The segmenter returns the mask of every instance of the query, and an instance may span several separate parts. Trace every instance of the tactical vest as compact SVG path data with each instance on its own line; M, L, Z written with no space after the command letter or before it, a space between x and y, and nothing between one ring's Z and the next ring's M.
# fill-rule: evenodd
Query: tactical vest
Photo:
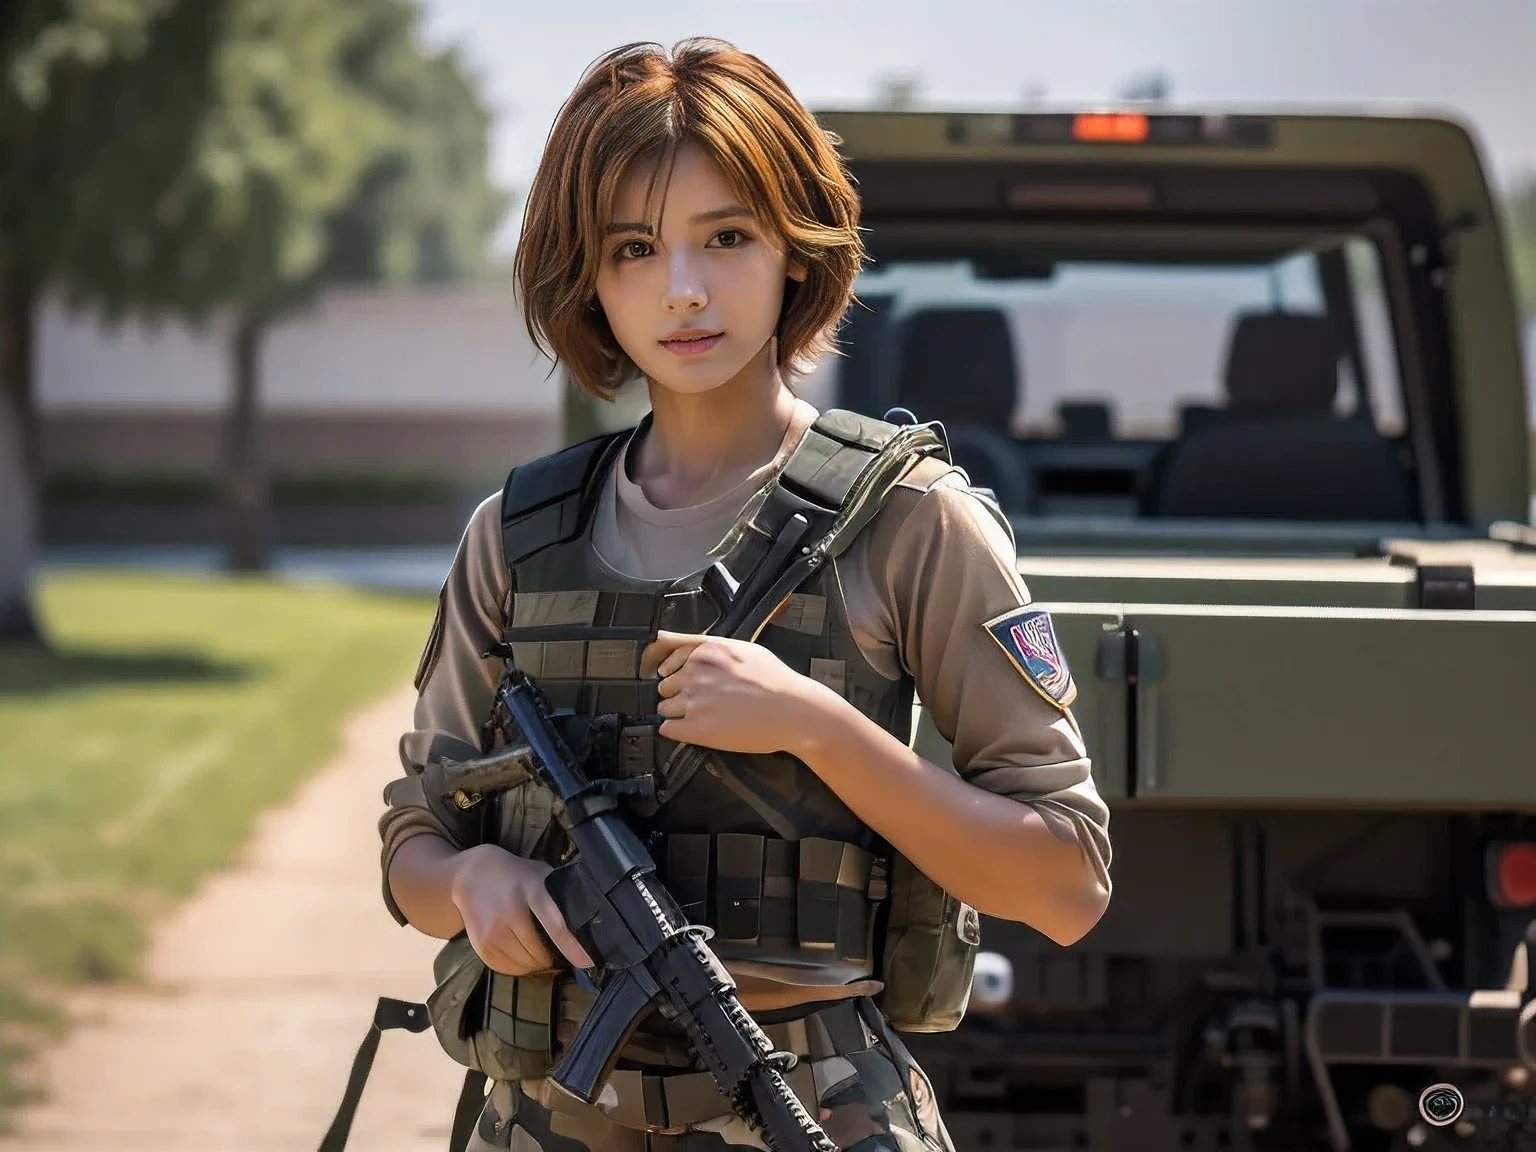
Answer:
M739 596L760 595L786 561L780 526L797 512L806 523L794 547L805 554L835 526L843 529L843 548L879 507L859 494L859 481L899 429L893 425L835 409L820 416L771 483L749 504L718 565L679 581L638 581L609 567L592 547L593 513L603 485L635 429L595 438L512 470L502 496L503 541L516 592L503 634L518 667L536 680L554 707L620 718L592 747L589 774L619 777L653 776L658 800L628 813L648 842L662 879L695 921L714 929L713 948L738 972L765 961L796 966L830 986L872 976L885 982L876 1002L894 1029L917 1032L952 1030L966 1011L980 919L881 841L805 764L789 754L745 755L694 750L661 737L654 727L622 722L656 713L657 681L639 679L639 653L658 631L705 632L718 620L721 584ZM508 978L484 969L462 935L443 949L434 968L438 985L427 1005L440 1041L455 1060L494 1079L518 1079L547 1073L561 1022L572 1027L592 1000L563 971ZM914 687L909 677L889 681L867 664L852 637L835 565L827 562L784 599L782 611L754 637L793 670L831 686L882 728L910 745ZM556 863L567 848L547 791L534 781L499 797L484 834L516 854ZM625 1049L626 1058L682 1062L665 1023L654 1017ZM511 739L505 719L493 712L481 737L487 752ZM909 452L902 473L923 454L948 454L941 438L927 450ZM702 767L680 772L688 750Z

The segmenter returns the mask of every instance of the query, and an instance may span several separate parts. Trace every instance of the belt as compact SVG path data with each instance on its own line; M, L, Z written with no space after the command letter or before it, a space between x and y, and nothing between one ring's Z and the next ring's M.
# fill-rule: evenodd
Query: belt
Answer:
M612 1071L597 1107L616 1124L652 1132L676 1134L687 1127L732 1114L734 1110L707 1072L656 1072L632 1069ZM868 1050L880 1043L861 1017L856 999L832 1003L795 1020L760 1025L778 1051L792 1052L801 1059L784 1075L787 1084L814 1118L819 1113L819 1091L814 1075L815 1062ZM547 1106L557 1109L586 1107L557 1091L547 1093Z

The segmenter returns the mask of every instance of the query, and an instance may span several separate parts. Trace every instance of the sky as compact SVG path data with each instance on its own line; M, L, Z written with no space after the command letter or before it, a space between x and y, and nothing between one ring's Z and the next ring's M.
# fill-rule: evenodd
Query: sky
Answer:
M1473 128L1493 180L1502 187L1536 173L1536 0L678 0L421 0L426 34L436 44L458 46L493 110L492 171L499 183L514 190L526 189L559 106L590 62L607 49L635 40L674 41L692 35L720 36L766 60L810 108L868 106L881 76L910 75L917 79L919 107L1018 107L1031 93L1053 106L1111 101L1129 81L1159 70L1169 78L1175 104L1232 108L1264 104L1335 109L1405 107L1451 113ZM502 248L515 236L515 217L502 234Z

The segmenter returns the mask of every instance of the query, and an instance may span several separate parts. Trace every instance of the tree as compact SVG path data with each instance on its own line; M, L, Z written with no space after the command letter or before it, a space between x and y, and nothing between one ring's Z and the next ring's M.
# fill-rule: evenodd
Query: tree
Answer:
M327 283L394 282L444 282L486 273L491 263L490 240L512 202L511 196L493 185L488 172L488 134L490 119L457 52L420 53L415 9L393 0L372 5L372 21L361 29L342 66L348 79L386 107L396 131L391 144L378 150L343 207L328 220L328 250L320 278Z
M266 471L260 452L260 353L273 324L314 300L329 283L413 279L446 280L480 269L507 199L490 186L486 171L487 117L454 54L421 52L415 7L404 0L363 0L344 6L325 0L223 0L229 10L215 86L195 154L166 194L175 210L150 214L169 225L155 230L149 245L163 265L150 282L165 289L152 305L201 319L220 307L229 345L233 393L225 427L223 482L227 567L249 571L265 567L270 515Z
M245 570L263 567L268 531L264 477L256 434L257 374L263 339L274 320L308 300L326 253L327 221L345 201L375 150L389 142L392 129L384 109L346 81L338 67L370 5L338 5L328 0L181 0L156 30L156 48L194 48L184 59L201 63L206 82L189 137L169 175L156 168L124 192L118 219L94 218L106 230L91 239L93 249L127 246L136 256L130 267L91 268L84 284L106 315L173 315L220 330L227 342L233 387L225 428L221 490L229 567ZM185 65L158 70L146 66L133 78L142 108L158 104L184 85ZM111 146L132 149L151 128L137 122ZM190 28L210 25L214 35L193 46Z
M125 83L151 45L153 28L169 8L169 0L12 0L0 5L0 642L43 639L29 595L36 517L35 502L40 462L34 379L34 330L39 301L65 278L66 266L83 252L77 227L93 212L115 213L114 188L121 182L149 171L156 157L175 150L178 127L185 124L186 102L157 109L155 145L132 158L132 169L114 171L104 154L135 102ZM97 265L121 258L124 250L115 245L91 256Z
M0 217L0 237L35 234L54 241L24 285L29 315L43 286L55 284L111 322L137 316L174 316L219 329L228 341L233 387L226 425L221 488L230 568L249 570L264 566L270 516L258 432L260 353L273 323L312 300L329 282L410 278L445 279L475 271L506 202L485 177L486 116L454 55L420 51L414 5L399 0L133 0L35 0L4 59L21 60L37 111L15 136L58 170L36 186L9 188L54 227ZM25 429L33 420L29 386L18 386L15 420ZM116 32L117 56L104 55L105 31Z

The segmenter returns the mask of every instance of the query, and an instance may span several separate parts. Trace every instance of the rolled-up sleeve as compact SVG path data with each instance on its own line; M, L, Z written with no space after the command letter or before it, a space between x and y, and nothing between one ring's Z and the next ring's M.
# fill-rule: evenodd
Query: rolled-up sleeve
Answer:
M1005 518L967 489L957 472L936 478L920 468L913 483L898 489L871 528L867 557L867 580L878 599L894 655L911 676L937 731L952 744L954 770L973 785L1033 807L1060 839L1075 840L1107 891L1110 883L1109 810L1093 782L1089 754L1071 709L1055 704L1028 682L989 631L987 624L1030 605L1030 596L1016 568L1015 540Z
M490 711L503 666L498 658L482 658L482 653L499 641L511 596L511 577L502 559L499 492L480 504L469 520L440 593L434 618L415 674L417 696L412 729L402 734L398 745L404 776L413 776L432 755L459 758L482 752L482 730ZM392 916L403 925L407 922L393 899L388 880L390 866L399 846L415 835L436 834L459 848L466 847L460 835L421 806L390 806L379 818L383 898Z

